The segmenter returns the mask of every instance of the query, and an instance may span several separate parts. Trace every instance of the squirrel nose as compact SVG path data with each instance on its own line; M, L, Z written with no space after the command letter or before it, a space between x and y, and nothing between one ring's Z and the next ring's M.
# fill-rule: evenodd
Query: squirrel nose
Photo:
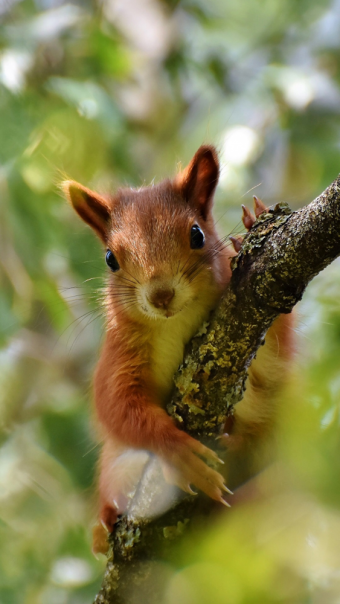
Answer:
M174 289L159 289L154 291L150 297L150 300L154 307L166 309L175 295L175 293Z

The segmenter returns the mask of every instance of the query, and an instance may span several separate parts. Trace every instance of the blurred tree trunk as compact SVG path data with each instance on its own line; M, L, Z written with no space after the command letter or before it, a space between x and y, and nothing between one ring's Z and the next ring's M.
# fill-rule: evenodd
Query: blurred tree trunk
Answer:
M182 428L194 436L211 445L222 430L227 416L243 395L248 368L274 319L281 313L289 313L302 295L309 281L340 254L340 176L319 197L306 207L293 213L286 204L279 204L258 219L244 240L241 251L232 262L233 274L229 287L210 321L191 342L183 363L175 377L175 391L167 410ZM162 600L162 587L166 579L166 567L159 562L171 559L173 547L199 518L200 526L208 521L210 513L215 510L217 504L202 495L195 497L174 493L164 481L158 461L153 458L148 463L140 484L126 514L119 522L111 541L107 567L101 590L94 604L159 604ZM166 512L150 519L149 511L162 509L166 498L172 498L171 506Z

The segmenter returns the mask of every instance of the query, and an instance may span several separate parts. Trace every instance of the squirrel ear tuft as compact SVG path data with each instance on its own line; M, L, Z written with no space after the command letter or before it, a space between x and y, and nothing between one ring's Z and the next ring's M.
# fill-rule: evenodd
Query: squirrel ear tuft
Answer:
M110 204L105 198L85 187L74 181L66 181L62 183L61 187L65 195L81 218L92 228L104 243L106 243L111 216L111 209Z
M175 186L188 202L189 204L198 209L205 221L212 207L214 193L219 177L219 164L216 151L214 147L209 145L203 145L198 150L191 161L185 169L179 173L175 180Z

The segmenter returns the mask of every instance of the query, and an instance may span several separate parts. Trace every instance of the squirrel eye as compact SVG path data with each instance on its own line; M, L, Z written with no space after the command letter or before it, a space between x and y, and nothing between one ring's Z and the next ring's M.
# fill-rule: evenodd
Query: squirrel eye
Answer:
M107 264L111 270L111 271L115 272L119 270L120 267L118 262L116 258L113 253L109 250L107 250L105 258Z
M204 246L205 242L205 238L203 232L198 225L193 225L191 229L190 238L190 244L192 249L200 249Z

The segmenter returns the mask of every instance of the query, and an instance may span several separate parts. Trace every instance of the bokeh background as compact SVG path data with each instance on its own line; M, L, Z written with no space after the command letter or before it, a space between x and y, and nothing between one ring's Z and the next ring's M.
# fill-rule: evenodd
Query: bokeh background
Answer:
M336 177L340 169L340 0L114 0L67 2L60 0L0 0L0 604L85 604L91 602L100 583L105 564L90 553L90 529L95 510L94 479L98 450L91 423L91 377L103 331L99 296L106 272L102 249L88 228L79 221L61 195L57 185L67 176L101 191L113 191L118 184L137 186L174 174L178 161L187 162L204 141L217 145L223 169L216 204L216 216L221 235L240 231L240 203L249 203L254 192L267 202L288 201L294 209L310 201ZM339 405L340 381L340 264L336 261L311 284L299 309L297 368L278 437L281 489L269 491L263 501L235 512L178 557L178 564L167 569L164 604L340 603L340 446Z

